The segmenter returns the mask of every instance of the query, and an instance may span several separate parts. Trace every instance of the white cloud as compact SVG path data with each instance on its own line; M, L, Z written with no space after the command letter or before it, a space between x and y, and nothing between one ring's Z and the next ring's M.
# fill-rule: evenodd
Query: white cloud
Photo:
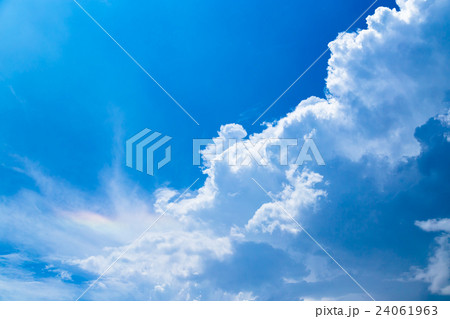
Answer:
M54 272L54 279L36 279L35 286L53 282L60 289L64 287L62 280L72 279L72 274L63 268L76 266L92 274L100 275L129 244L162 213L161 207L180 194L176 191L164 188L155 192L156 200L118 175L109 173L108 176L114 176L103 186L104 195L90 196L72 188L63 182L45 175L32 163L24 161L24 169L15 169L33 178L39 191L24 190L0 203L0 229L5 240L12 242L20 251L37 253L45 264L59 263L61 269L46 268L48 272ZM107 296L122 298L136 289L137 298L156 298L161 291L156 289L154 295L141 293L150 285L164 285L169 294L187 293L178 295L179 299L186 299L190 285L188 277L201 273L205 260L219 260L232 253L231 242L228 237L218 237L213 232L192 220L180 220L176 215L197 209L198 203L210 201L203 191L204 187L195 192L189 191L174 212L168 213L115 265L97 288L102 288L103 295L99 296L93 288L94 295L101 299ZM71 296L67 296L66 292L62 293L66 299L75 299L81 292L81 287L70 289ZM11 292L12 287L4 287ZM129 280L132 284L124 285ZM40 299L36 293L35 298Z
M432 293L446 295L450 295L450 219L446 218L438 220L434 219L423 221L416 221L416 225L425 231L430 232L445 232L440 236L436 237L435 240L438 246L435 249L432 256L430 257L428 265L425 269L415 269L415 274L414 279L424 281L430 284L429 289Z
M148 298L157 299L159 294L167 292L182 291L194 284L190 282L190 277L202 273L204 260L220 260L232 253L230 239L224 237L218 238L208 232L175 230L172 226L166 231L151 230L118 261L102 279L102 287L101 292L107 294L111 290L113 294L119 291L121 295L127 295L136 290L141 292L154 285L154 291L149 291ZM127 247L118 247L104 248L104 253L81 260L73 260L70 262L92 273L101 274ZM97 286L90 291L94 296L98 296ZM180 294L177 299L188 299L186 294ZM128 281L129 285L122 285Z
M326 80L328 95L326 99L311 97L301 102L294 111L270 126L260 134L255 134L254 138L263 137L293 137L305 134L316 128L317 139L328 157L337 155L356 160L367 154L386 157L395 162L405 156L413 156L419 153L419 145L414 136L414 130L436 114L447 111L448 105L444 99L449 88L450 60L450 47L445 32L441 32L450 16L450 5L448 1L436 0L432 1L411 0L399 1L400 11L382 7L377 9L374 15L367 17L368 28L354 33L349 33L329 44L332 54L329 60L328 75Z
M400 10L380 8L368 20L367 29L347 34L330 44L332 54L329 63L326 98L311 97L299 103L295 110L278 121L271 123L261 132L247 137L253 142L266 138L302 138L312 134L325 160L340 156L356 161L365 155L386 157L394 163L403 157L417 155L420 148L414 138L414 129L446 108L443 98L450 82L450 45L442 31L450 17L450 2L441 0L399 1ZM301 219L314 211L314 205L326 194L321 185L327 178L311 170L315 166L297 170L292 166L282 166L275 160L276 148L268 142L262 150L272 161L266 166L251 165L231 168L224 160L205 162L206 182L197 190L188 192L140 242L123 257L90 293L94 298L179 299L197 299L201 296L227 296L231 299L253 299L255 292L242 292L235 295L220 291L211 291L202 295L198 286L190 277L201 274L207 260L220 260L233 253L233 240L254 239L256 231L271 233L276 229L292 234L299 230L279 208L277 202L295 218ZM98 276L129 243L173 203L181 191L163 187L150 195L111 170L106 176L102 193L90 195L83 193L28 166L25 172L36 181L40 191L24 190L0 203L0 231L21 248L39 253L45 259L78 266ZM448 294L448 234L437 238L439 246L427 269L417 274L417 278L431 283L431 291ZM217 137L245 139L248 133L238 123L221 126ZM448 220L430 221L416 224L426 231L448 231ZM277 199L273 204L251 179L254 178ZM317 274L310 274L309 281L319 280ZM290 152L298 154L299 148L292 147Z
M412 0L399 2L400 10L379 8L373 16L369 17L367 29L347 34L330 44L331 52L327 81L327 99L312 97L301 102L295 110L276 122L270 124L261 132L247 137L252 143L265 138L302 138L313 133L316 143L326 160L336 156L357 160L366 155L386 157L393 163L404 157L417 155L420 147L414 137L414 129L446 108L443 97L448 89L450 69L450 48L444 34L439 31L446 22L450 12L450 3L439 0L431 1ZM315 203L327 194L319 186L325 177L306 169L296 173L295 167L280 166L275 159L278 149L267 143L260 152L272 159L268 166L258 166L253 162L247 166L228 166L226 150L221 160L205 162L204 172L207 176L205 184L198 190L175 204L169 213L174 234L186 239L182 244L169 235L165 240L175 244L170 246L172 252L182 263L171 260L164 250L154 250L157 255L161 254L161 265L154 265L154 276L170 280L160 272L165 266L174 277L201 272L201 256L210 255L220 258L228 253L229 249L221 250L216 241L223 241L230 245L231 240L243 240L242 236L253 238L255 231L272 233L275 229L296 234L299 228L279 209L278 204L285 208L293 217L299 219L313 212ZM245 139L248 134L240 124L222 125L218 133L220 139ZM173 190L163 189L156 193L156 212L163 212L179 193ZM198 247L200 240L187 236L186 229L192 229L193 225L199 225L212 231L203 236L211 242L211 246ZM130 255L134 265L130 271L144 272L148 250L143 249L140 254ZM276 203L272 203L250 179L254 178L276 197ZM145 242L149 250L156 245L151 236ZM192 290L187 286L183 290L193 298ZM245 157L243 149L237 148L238 156ZM119 251L107 253L109 261ZM298 148L293 147L290 152L298 154ZM192 259L185 252L191 250ZM216 146L210 145L204 153Z
M33 262L33 260L18 253L4 255L0 255L0 264L1 268L0 279L0 300L70 300L77 290L77 288L62 281L63 277L36 279L32 271L24 270L19 267L24 263L29 262Z
M414 136L415 129L430 118L447 109L444 98L449 88L450 60L450 45L441 31L450 15L450 5L447 1L437 0L432 1L411 0L398 2L400 9L378 8L374 15L368 17L366 29L347 34L329 44L332 52L329 62L326 99L311 97L299 103L295 110L273 123L268 123L266 129L247 138L254 144L260 140L272 138L303 138L312 134L326 162L338 156L355 161L366 155L387 159L394 165L406 157L419 155L420 146ZM209 175L208 182L214 185L214 196L211 191L210 201L224 201L221 193L236 194L239 188L246 189L245 178L259 180L264 187L280 196L280 202L286 204L291 203L290 212L296 216L300 203L311 205L325 195L313 185L307 191L296 191L295 183L281 190L279 185L292 183L287 177L289 168L281 166L276 162L278 149L268 141L259 152L271 160L268 166L258 166L253 163L247 166L227 166L227 149L216 162L205 161L205 173ZM247 229L260 229L271 232L277 227L290 232L295 232L294 227L289 225L271 202L262 205L248 221ZM229 124L221 127L217 135L221 138L245 138L248 134L239 124ZM291 147L289 159L295 159L300 147ZM237 148L237 155L243 157L247 156L243 149ZM207 148L204 153L209 153L217 144ZM247 196L249 201L258 199ZM214 206L219 212L223 209ZM380 175L387 174L380 170Z
M322 177L318 174L305 170L300 174L296 173L297 167L292 166L290 170L286 171L287 179L289 183L285 185L283 189L279 194L271 195L277 199L277 201L263 204L255 213L253 217L248 222L245 228L251 231L260 231L272 233L277 228L283 231L287 231L295 234L301 230L298 227L286 213L296 220L301 216L301 210L315 203L321 197L327 195L324 191L313 188L322 181Z
M356 134L353 139L357 147L348 147L343 149L356 158L367 152L387 156L394 159L418 154L419 146L413 135L414 129L436 114L445 110L446 106L443 102L448 85L450 46L442 30L449 18L450 4L442 0L429 1L419 0L397 1L401 10L378 8L375 14L367 18L368 28L357 33L347 34L341 39L330 43L332 55L329 61L329 69L327 85L330 95L339 100L344 106L343 110L352 122L352 131Z
M416 220L415 225L419 227L423 230L429 232L437 232L441 231L450 233L450 219L448 218L444 218L442 219L432 219L425 221L417 221Z
M240 124L228 124L226 125L222 125L219 131L219 137L223 139L242 139L246 137L247 133Z

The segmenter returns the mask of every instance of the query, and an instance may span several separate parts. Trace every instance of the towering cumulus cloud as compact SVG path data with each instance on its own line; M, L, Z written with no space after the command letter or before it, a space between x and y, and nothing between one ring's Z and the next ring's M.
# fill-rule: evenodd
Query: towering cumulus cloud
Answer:
M1 256L2 267L9 270L0 275L0 297L42 299L46 292L36 291L30 295L28 286L47 284L64 298L76 297L112 263L135 237L162 213L167 214L133 247L82 298L91 299L367 299L366 295L301 230L284 211L303 225L378 299L425 298L422 287L427 284L432 295L449 295L449 273L448 214L443 198L449 193L445 176L450 173L445 165L432 165L450 159L448 116L450 84L450 0L397 0L399 9L378 8L367 20L367 28L346 34L331 43L325 97L311 97L300 102L293 111L277 121L265 124L261 132L250 135L239 124L224 124L211 144L203 152L204 184L175 201L182 190L162 188L150 195L123 178L119 168L107 175L101 195L89 196L59 181L46 177L33 165L27 164L22 172L33 177L39 186L38 190L25 190L1 202L1 210L11 214L1 215L0 230L18 247L31 254ZM313 138L327 165L319 166L310 161L301 166L293 165L302 145L289 147L288 165L279 165L279 147L269 141L257 151L270 161L264 166L251 161L245 166L229 166L227 154L232 151L225 147L222 155L213 160L208 156L222 141L231 139L255 143L269 138ZM47 267L45 279L35 277L22 266L32 254ZM434 244L425 234L431 232L441 232ZM245 158L244 149L237 147L237 157ZM413 275L402 281L397 279L412 271ZM24 284L16 286L17 278L23 278Z

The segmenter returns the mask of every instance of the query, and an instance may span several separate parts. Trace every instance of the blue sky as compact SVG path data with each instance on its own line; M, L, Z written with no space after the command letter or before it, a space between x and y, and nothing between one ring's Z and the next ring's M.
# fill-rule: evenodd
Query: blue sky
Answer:
M368 300L368 296L291 221L287 221L279 207L287 210L339 261L376 300L448 300L450 293L449 167L449 27L450 4L443 0L380 1L345 35L335 40L373 1L246 1L242 3L213 3L209 1L79 1L82 6L187 109L200 125L196 124L102 32L73 1L6 1L0 1L0 177L0 300L75 300L141 232L165 211L196 178L200 179L167 213L82 299L94 300L217 300L240 299L273 300L307 300L311 299ZM231 168L223 162L205 162L203 169L192 165L192 138L233 137L237 134L245 139L313 137L325 160L326 166L310 164L295 168L277 165ZM124 141L146 127L172 137L172 161L151 177L125 166ZM255 126L251 123L329 46L330 50ZM256 179L273 195L276 204L251 180Z

